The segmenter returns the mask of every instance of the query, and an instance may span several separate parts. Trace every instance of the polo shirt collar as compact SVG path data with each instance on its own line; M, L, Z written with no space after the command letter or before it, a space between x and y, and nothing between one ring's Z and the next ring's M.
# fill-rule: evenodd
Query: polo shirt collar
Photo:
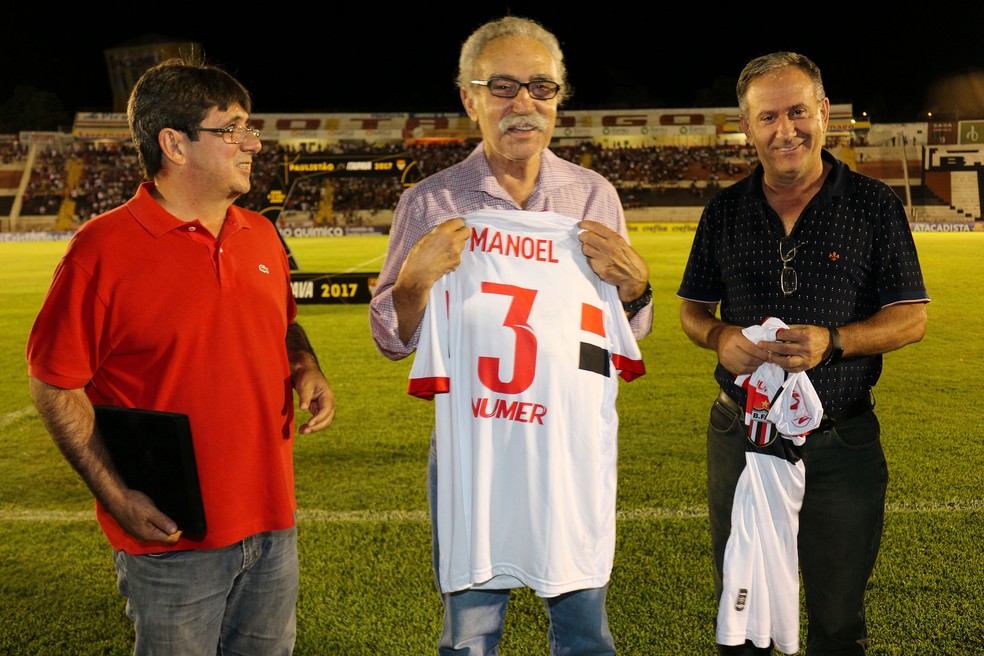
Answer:
M825 162L830 164L832 168L816 197L816 202L825 202L834 197L850 195L854 188L854 182L850 175L850 170L848 166L834 157L825 147L821 152L821 159ZM765 202L765 196L763 188L764 174L764 168L760 162L753 172L747 179L741 190L744 195L754 197Z
M185 227L189 223L174 216L165 210L154 198L152 193L156 185L151 181L140 183L136 193L126 204L131 214L138 223L157 239L169 231ZM250 219L247 212L237 206L233 205L227 210L226 223L227 228L251 228Z

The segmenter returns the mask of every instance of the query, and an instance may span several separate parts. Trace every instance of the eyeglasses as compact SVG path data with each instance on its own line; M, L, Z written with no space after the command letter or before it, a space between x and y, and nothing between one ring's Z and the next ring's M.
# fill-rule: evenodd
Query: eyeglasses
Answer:
M525 87L532 98L539 100L548 100L556 97L561 88L561 84L547 80L534 80L527 83L522 83L514 79L503 77L494 77L487 80L472 80L471 84L486 86L493 96L505 98L513 98L517 96L521 88Z
M794 240L790 237L783 237L779 243L779 254L783 264L780 276L780 286L783 293L787 296L791 295L797 291L798 287L798 276L796 270L791 267L790 263L796 255L797 249L806 243L796 244Z
M206 128L200 127L193 130L199 132L208 132L221 134L223 141L228 144L241 144L246 141L247 134L251 135L258 140L260 139L260 130L247 126L236 127L230 126L223 128Z

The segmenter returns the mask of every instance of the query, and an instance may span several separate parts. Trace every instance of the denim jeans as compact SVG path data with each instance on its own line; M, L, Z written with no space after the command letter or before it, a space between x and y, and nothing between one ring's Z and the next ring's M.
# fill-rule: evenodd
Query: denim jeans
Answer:
M288 655L292 653L296 636L296 607L299 583L299 568L297 550L297 528L256 534L225 548L136 555L114 552L119 590L126 599L126 614L133 621L136 635L134 654L142 656Z
M438 646L438 656L497 656L511 590L467 590L451 593L442 593L444 616L442 632ZM608 585L600 588L580 590L542 599L551 624L548 635L551 656L609 656L615 654L614 641L609 629L606 602ZM436 514L437 486L437 457L432 438L427 475L432 524L432 564L436 583L439 591L438 574L439 551Z
M865 590L875 564L882 534L888 478L887 466L880 440L880 425L874 411L868 411L827 431L810 433L802 450L806 474L805 494L799 517L798 556L807 610L806 656L819 656L823 654L864 655L868 642L864 603ZM746 426L734 412L716 401L711 409L707 437L707 476L710 525L715 564L714 578L716 596L721 595L724 554L731 527L731 512L736 484L745 464Z
M438 656L497 656L511 590L466 590L442 595L444 610L443 629L438 648ZM606 606L607 586L601 588L581 590L543 599L543 603L549 618L550 626L548 635L551 656L611 656L615 654L614 641L609 629Z

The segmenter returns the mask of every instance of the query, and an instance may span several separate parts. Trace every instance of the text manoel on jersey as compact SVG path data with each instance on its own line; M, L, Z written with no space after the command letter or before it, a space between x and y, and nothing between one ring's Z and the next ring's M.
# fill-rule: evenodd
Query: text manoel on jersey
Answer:
M490 229L486 227L479 231L472 227L470 243L470 250L478 250L490 253L496 253L506 256L553 263L558 262L553 253L553 241L549 239L535 239L529 236L508 234L504 236L500 231L492 231L492 235L489 239Z

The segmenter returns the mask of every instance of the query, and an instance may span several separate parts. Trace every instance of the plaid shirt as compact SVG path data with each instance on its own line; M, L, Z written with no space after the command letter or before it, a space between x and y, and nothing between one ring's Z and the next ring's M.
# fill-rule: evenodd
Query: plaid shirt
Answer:
M615 187L598 173L562 159L547 149L542 152L538 180L525 208L521 208L497 182L488 165L481 143L464 161L425 178L403 193L396 208L386 256L369 309L373 339L379 352L393 360L402 359L415 351L419 336L420 326L406 345L399 338L397 317L392 300L392 288L405 259L418 240L439 224L474 210L487 209L550 211L579 219L592 219L619 233L628 241L624 212ZM630 323L637 339L644 337L651 330L652 308L652 303L634 316Z

